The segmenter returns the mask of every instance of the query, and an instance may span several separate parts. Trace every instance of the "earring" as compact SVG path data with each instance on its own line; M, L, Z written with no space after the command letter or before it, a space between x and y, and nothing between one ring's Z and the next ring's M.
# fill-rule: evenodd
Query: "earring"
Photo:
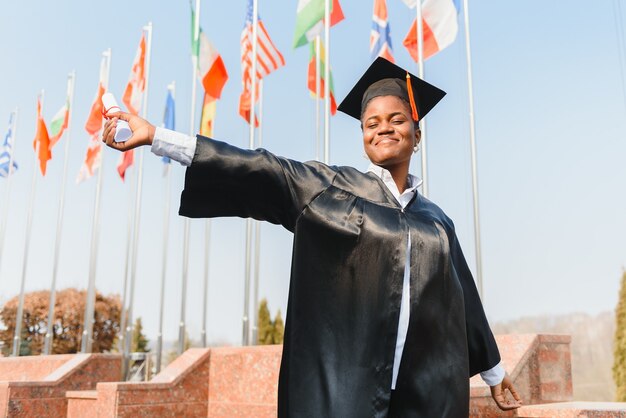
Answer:
M416 153L417 153L419 149L419 145L417 143L413 148L413 152Z

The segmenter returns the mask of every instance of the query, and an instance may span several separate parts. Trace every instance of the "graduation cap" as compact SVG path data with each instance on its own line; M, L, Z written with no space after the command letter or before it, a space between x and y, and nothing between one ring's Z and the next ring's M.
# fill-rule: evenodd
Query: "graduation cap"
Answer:
M378 57L370 66L338 107L339 110L359 120L362 114L362 108L372 99L379 96L396 96L410 103L413 120L420 121L447 93L428 83L382 57Z

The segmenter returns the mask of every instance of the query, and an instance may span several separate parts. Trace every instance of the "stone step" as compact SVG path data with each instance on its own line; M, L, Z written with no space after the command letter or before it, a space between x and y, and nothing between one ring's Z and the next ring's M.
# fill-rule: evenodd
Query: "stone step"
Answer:
M149 382L109 382L99 383L96 387L96 391L78 392L68 392L68 417L74 418L145 417L207 417L207 402L208 394L210 349L193 348L186 351Z
M608 402L564 402L560 403L543 404L535 405L530 405L522 407L517 410L517 417L524 418L592 418L626 418L626 403Z
M70 390L93 390L98 382L115 381L121 378L121 356L112 354L73 354L71 355L58 355L0 358L0 417L64 417L67 413L67 403L66 392Z

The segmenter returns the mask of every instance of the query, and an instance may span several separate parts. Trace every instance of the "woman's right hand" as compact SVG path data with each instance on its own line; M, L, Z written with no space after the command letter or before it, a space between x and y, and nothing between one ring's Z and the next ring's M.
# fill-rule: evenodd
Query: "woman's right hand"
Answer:
M138 116L123 112L117 112L107 115L111 119L108 119L105 124L102 136L102 140L107 146L120 151L126 151L144 145L151 145L153 140L156 128L147 121ZM132 133L131 137L126 142L115 142L114 137L118 118L128 122Z

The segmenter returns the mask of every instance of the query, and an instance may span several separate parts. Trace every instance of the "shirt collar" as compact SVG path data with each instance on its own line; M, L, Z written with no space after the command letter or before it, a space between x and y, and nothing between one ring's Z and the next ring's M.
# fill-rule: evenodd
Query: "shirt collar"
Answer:
M401 195L394 180L392 176L388 170L384 168L371 163L367 170L367 171L375 174L382 180L385 185L396 199L396 200L400 201L400 197L408 195L412 196L416 191L417 188L421 186L423 180L409 173L407 178L408 182L408 186Z

